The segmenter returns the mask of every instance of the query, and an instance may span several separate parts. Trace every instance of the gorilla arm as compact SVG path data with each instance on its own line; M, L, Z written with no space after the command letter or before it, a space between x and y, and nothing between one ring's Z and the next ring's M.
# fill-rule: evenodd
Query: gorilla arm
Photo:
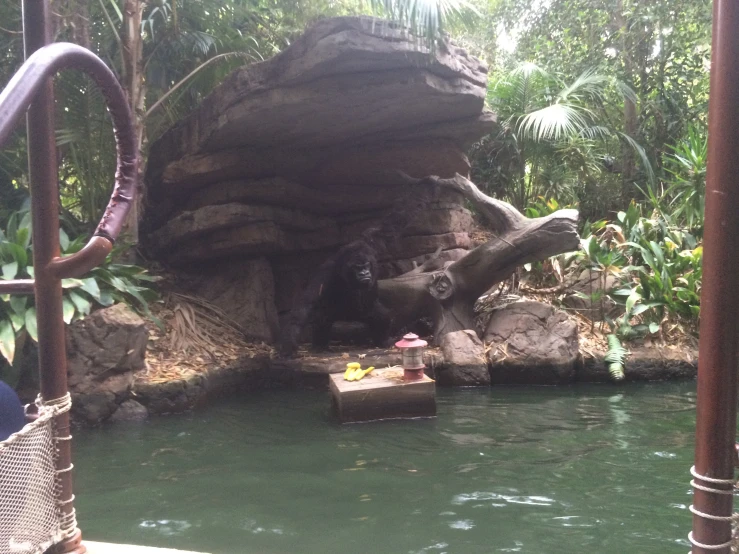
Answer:
M299 300L285 319L281 331L279 350L280 355L288 357L295 355L300 337L307 323L315 319L317 313L321 311L320 306L324 290L331 286L331 282L336 270L336 257L332 256L317 269L302 292Z

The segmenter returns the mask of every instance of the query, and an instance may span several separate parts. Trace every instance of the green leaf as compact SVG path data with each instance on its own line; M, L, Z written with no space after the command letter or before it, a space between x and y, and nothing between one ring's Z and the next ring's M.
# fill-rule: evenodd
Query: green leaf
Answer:
M610 293L611 296L629 296L636 290L632 288L621 288L623 289L618 289L611 292Z
M73 303L67 298L63 298L63 319L65 323L70 324L75 314L75 307Z
M0 321L0 354L11 364L13 363L15 352L15 333L9 320L5 319Z
M26 311L25 318L25 325L29 335L34 341L38 342L37 322L37 318L36 311L35 307L31 307Z
M100 302L101 291L97 282L93 276L88 278L84 279L83 278L81 287L84 291L91 295L96 301Z
M18 262L13 262L2 265L2 278L5 280L10 280L15 279L18 273Z
M22 228L18 230L16 237L16 243L22 247L27 249L30 243L30 229L26 228Z
M631 314L635 304L643 298L637 291L633 291L626 300L625 307L627 314Z
M66 232L61 228L59 229L60 243L60 247L62 252L65 252L66 250L69 246L70 240Z
M100 304L105 307L111 306L115 301L112 295L109 291L101 291L99 300L97 299Z
M16 333L20 332L25 326L25 320L23 315L19 315L11 312L8 316L11 322Z
M643 248L642 252L642 256L644 260L647 264L652 270L657 271L658 269L656 265L655 261L650 252Z
M20 213L16 211L12 213L8 220L7 227L7 239L12 243L16 243L17 232Z
M3 258L17 262L21 266L26 266L28 263L28 253L24 248L12 242L5 242L0 245L0 254Z
M9 300L10 305L12 310L17 314L21 316L25 314L26 308L28 301L28 297L21 295L12 295Z
M81 279L68 278L62 280L62 289L69 289L74 288L83 287L84 283Z
M148 314L149 311L147 302L135 288L131 287L126 292L135 298L141 304L141 308Z
M83 315L89 315L91 307L91 302L86 299L79 294L73 291L69 291L69 297L75 306L78 311Z
M634 317L650 309L653 306L651 306L647 304L637 304L630 313L631 316Z
M653 322L649 324L649 333L651 334L655 334L659 331L660 327L659 324Z
M109 279L109 283L117 290L121 292L127 292L130 287L129 283L121 278L112 275Z
M653 253L656 259L662 264L666 263L665 262L664 254L661 247L656 243L654 241L650 241L649 243Z
M19 224L17 234L21 233L23 231L28 232L30 236L32 229L32 215L30 211L30 207L26 208L22 208L26 210Z

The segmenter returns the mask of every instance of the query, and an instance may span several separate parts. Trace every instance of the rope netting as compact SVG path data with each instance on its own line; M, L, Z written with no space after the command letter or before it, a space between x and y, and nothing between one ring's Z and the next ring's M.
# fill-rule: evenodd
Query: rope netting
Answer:
M72 468L57 470L57 440L67 440L71 437L57 437L54 422L56 416L69 410L71 406L71 398L67 396L46 403L39 399L36 403L38 407L38 418L4 441L0 441L0 554L41 554L51 546L72 535L77 527L74 512L66 515L63 510L65 502L60 500L59 474Z

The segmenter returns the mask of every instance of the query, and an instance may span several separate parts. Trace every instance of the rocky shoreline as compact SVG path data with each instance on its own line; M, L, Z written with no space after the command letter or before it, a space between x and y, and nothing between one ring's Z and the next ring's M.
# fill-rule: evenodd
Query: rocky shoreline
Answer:
M332 352L323 354L301 351L296 358L279 359L266 344L251 348L245 345L218 359L192 354L181 360L168 360L168 370L162 370L156 363L157 357L171 357L174 353L154 347L168 337L159 335L138 316L121 304L98 311L68 327L70 389L73 396L73 416L76 423L87 424L143 419L150 415L177 413L199 408L223 398L273 388L329 390L329 374L344 372L348 361L359 361L364 366L386 367L400 364L398 350L334 346ZM427 372L441 386L575 385L581 383L611 383L602 352L589 349L579 343L577 328L561 317L563 313L546 304L524 301L503 307L494 320L498 335L487 334L483 343L473 331L460 331L446 336L440 347L430 347L425 351ZM688 348L632 345L626 368L625 382L694 379L697 373L697 350ZM518 323L514 333L504 320L509 316ZM495 344L503 336L505 342Z
M344 372L348 360L359 360L359 355L363 355L362 364L383 367L400 362L397 352L390 350L348 350L324 357L307 356L289 360L271 359L267 356L242 359L229 366L211 369L203 373L193 372L183 378L165 382L152 382L142 375L134 382L131 397L151 414L171 414L195 409L221 398L271 388L287 388L329 390L329 374ZM627 368L625 382L634 382L694 379L697 373L697 351L686 358L685 354L669 348L651 347L640 347L632 351ZM495 386L516 385L534 386L539 385L573 385L585 383L612 383L602 357L586 355L581 358L571 379L564 381L536 367L531 367L515 376L510 375L493 377ZM433 377L448 367L440 351L433 349L428 352L428 374Z

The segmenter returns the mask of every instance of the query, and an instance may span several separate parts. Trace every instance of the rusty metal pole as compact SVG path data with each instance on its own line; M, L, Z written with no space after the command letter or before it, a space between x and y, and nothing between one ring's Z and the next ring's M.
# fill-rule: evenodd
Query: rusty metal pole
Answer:
M698 487L722 491L732 491L730 481L734 476L737 387L737 344L739 329L739 2L735 0L714 0L712 50L709 109L708 157L701 308L696 432L695 473L713 480L694 478ZM710 517L727 518L732 514L733 494L694 489L693 554L730 554L730 546L710 549L695 545L725 545L731 538L731 522L726 519L714 519Z
M27 114L28 149L33 231L33 250L39 353L39 366L42 398L47 401L67 395L67 366L64 324L62 314L62 288L60 279L52 275L48 268L52 259L59 256L59 214L58 171L55 140L54 113L54 94L52 78L48 78L45 84L37 94ZM26 58L50 42L50 17L47 0L23 0L24 45ZM61 490L59 496L62 514L70 514L73 510L72 478L71 471L62 471L59 476ZM81 534L77 530L75 535L67 538L52 551L61 553L72 552L83 553L86 549L81 544ZM57 469L63 470L71 467L71 445L69 440L58 440L57 444L58 452ZM69 413L58 415L55 424L57 437L69 437Z

